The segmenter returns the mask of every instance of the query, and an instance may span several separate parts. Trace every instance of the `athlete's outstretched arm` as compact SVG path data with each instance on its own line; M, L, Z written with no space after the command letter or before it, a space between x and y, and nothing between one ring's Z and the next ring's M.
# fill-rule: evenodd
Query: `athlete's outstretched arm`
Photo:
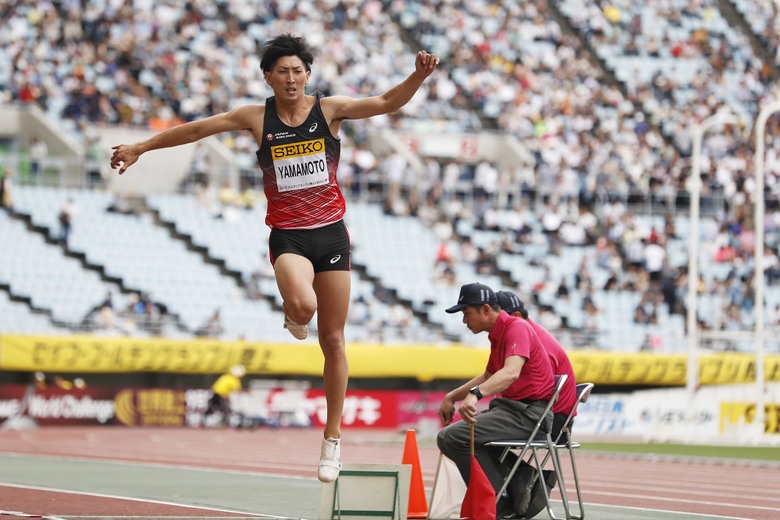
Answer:
M246 105L226 112L171 128L142 141L132 144L122 144L112 147L114 151L111 158L111 168L119 168L119 175L123 174L143 153L153 150L177 146L194 142L209 136L228 131L236 131L251 128L252 124L263 121L264 106L256 105Z
M425 51L419 51L416 56L415 65L415 71L409 75L406 79L381 95L360 99L356 99L344 96L334 96L322 100L329 105L333 120L356 119L362 119L382 114L393 113L409 102L425 80L432 74L439 62L438 57Z

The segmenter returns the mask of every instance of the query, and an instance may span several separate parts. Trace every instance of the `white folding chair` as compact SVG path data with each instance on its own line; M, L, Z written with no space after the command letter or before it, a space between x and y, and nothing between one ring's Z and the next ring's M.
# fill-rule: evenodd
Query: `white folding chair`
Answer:
M537 422L528 438L519 440L499 441L487 442L483 446L504 447L500 460L503 462L511 450L516 449L521 450L509 473L504 480L503 484L496 494L496 501L498 502L518 468L523 461L526 454L536 442L542 442L552 447L553 443L551 437L551 432L543 427L544 419L551 410L560 393L568 377L567 375L555 375L555 385L553 393L543 413ZM542 432L546 440L542 441L532 441ZM557 459L553 458L555 465Z
M581 445L571 439L571 425L579 404L587 401L594 386L594 383L581 383L576 386L576 392L577 398L558 434L555 442L551 444L536 442L531 445L532 457L544 498L544 505L533 511L530 506L525 518L533 518L542 508L546 508L551 520L584 520L584 507L573 450L578 449ZM551 456L553 460L555 479L559 484L559 489L561 494L565 516L561 518L556 516L550 500L549 492L543 471L547 461ZM568 450L576 492L579 509L579 514L573 514L566 490L560 460L559 451ZM548 450L544 458L539 462L539 453L541 449Z

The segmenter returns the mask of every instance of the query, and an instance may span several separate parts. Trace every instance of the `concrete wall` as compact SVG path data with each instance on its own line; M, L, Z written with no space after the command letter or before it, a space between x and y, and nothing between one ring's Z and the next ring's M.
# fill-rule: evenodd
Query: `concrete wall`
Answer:
M176 147L151 151L145 154L121 176L111 169L107 159L104 176L112 191L132 196L153 193L174 192L189 172L192 159L198 144L194 143ZM238 170L232 153L216 136L201 141L207 147L212 179L216 180L225 177L236 187L238 179ZM155 133L144 130L135 130L116 127L101 129L100 139L101 147L110 159L113 146L136 142L151 137Z
M26 149L32 136L36 135L47 143L50 155L60 157L79 157L84 155L84 146L79 137L67 132L40 109L36 104L22 106L14 105L0 105L0 137L17 138L21 149Z
M418 174L423 174L425 157L450 158L473 164L485 158L490 161L501 171L512 171L521 165L532 164L533 158L517 139L498 133L418 132L420 131L380 129L372 132L369 137L369 145L374 153L380 157L396 151L404 155L410 165ZM121 178L110 167L109 162L113 145L136 142L150 137L154 133L147 130L118 127L95 127L102 157L98 164L101 175L113 191L131 196L157 192L173 192L189 172L190 164L197 145L191 144L147 153ZM86 142L83 135L66 131L59 123L48 116L36 105L0 105L0 137L15 140L19 152L26 152L32 135L38 135L48 145L50 169L56 170L61 186L87 186L85 171ZM212 180L216 182L226 178L236 187L239 173L233 153L217 137L201 141L207 147Z
M431 157L456 159L468 163L475 163L485 159L489 160L500 170L513 169L522 164L532 164L534 157L513 137L498 133L481 132L477 134L452 132L430 133L382 129L373 131L369 138L371 149L378 155L389 154L391 150L397 150L405 154L411 154L416 159L411 164L416 168L422 168L421 158Z

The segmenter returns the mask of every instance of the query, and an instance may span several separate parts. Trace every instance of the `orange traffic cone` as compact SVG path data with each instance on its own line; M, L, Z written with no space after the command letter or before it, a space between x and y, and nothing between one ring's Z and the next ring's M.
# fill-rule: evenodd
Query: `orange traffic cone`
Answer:
M417 444L415 430L407 429L402 464L412 464L408 508L408 518L423 519L427 518L428 512L427 500L423 482L418 449Z

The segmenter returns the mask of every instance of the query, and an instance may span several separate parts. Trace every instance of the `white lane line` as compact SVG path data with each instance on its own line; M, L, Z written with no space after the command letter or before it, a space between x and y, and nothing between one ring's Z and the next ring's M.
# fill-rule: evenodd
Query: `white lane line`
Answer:
M715 486L700 488L693 488L681 486L649 486L640 482L634 482L627 484L623 482L612 482L608 483L603 481L595 482L589 480L583 490L583 494L586 494L592 490L597 490L601 488L632 490L665 493L677 493L686 495L707 496L717 496L723 498L730 497L780 503L780 496L772 496L771 494L755 495L740 493L735 493L733 488L729 488L725 486Z
M22 512L14 511L10 511L0 510L0 516L18 516L26 518L35 518L45 520L66 520L62 518L46 515L29 514Z
M674 511L644 507L624 506L619 506L612 504L604 504L589 501L586 505L586 513L589 506L595 506L614 509L623 510L627 509L645 512L650 512L668 514L673 514L689 516L699 516L703 518L710 519L737 520L750 520L745 517L739 517L716 515L708 513L697 513Z

